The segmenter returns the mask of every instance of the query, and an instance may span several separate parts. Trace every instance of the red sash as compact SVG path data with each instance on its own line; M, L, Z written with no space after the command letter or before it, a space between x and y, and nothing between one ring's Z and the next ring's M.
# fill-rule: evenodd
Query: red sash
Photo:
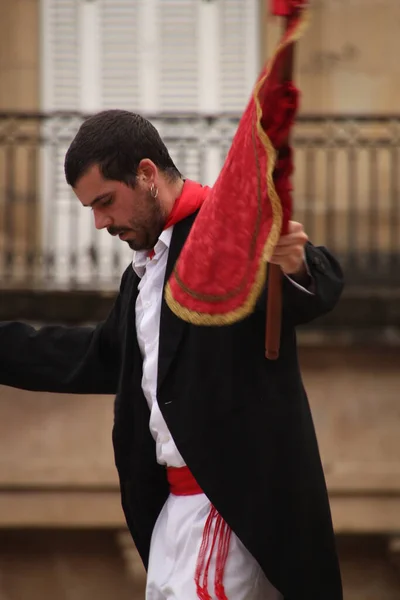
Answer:
M213 506L212 505L205 525L202 540L196 567L195 578L197 593L199 600L210 600L210 595L208 591L208 575L212 556L216 546L216 566L214 586L216 596L218 600L228 600L225 591L223 583L224 570L228 554L231 534L231 530ZM203 493L187 466L180 468L167 467L167 476L171 493L178 496L185 496L199 494ZM215 520L214 530L212 533L212 527Z

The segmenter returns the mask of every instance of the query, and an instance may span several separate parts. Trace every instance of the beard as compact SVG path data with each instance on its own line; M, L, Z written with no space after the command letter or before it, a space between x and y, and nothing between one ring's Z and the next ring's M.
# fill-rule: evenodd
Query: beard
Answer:
M112 235L126 234L124 240L133 251L143 251L153 249L159 238L163 230L166 220L161 204L158 198L154 199L150 192L146 191L143 196L136 202L137 206L137 216L129 221L128 226L120 227L115 226L108 228L108 232Z

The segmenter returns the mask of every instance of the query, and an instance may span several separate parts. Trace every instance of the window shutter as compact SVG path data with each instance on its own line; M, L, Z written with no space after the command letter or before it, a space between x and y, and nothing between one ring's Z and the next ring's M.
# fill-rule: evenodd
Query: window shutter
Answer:
M80 111L88 113L111 108L122 108L150 115L167 144L173 159L185 177L212 184L218 175L234 132L232 125L224 119L212 119L212 125L195 115L214 116L221 113L240 113L244 108L259 70L258 0L74 0L41 0L42 14L42 110L47 111ZM93 277L93 255L98 261L96 268L101 282L118 278L121 268L132 257L129 247L104 232L95 232L92 217L89 212L80 207L74 195L65 183L63 166L65 153L81 122L80 117L67 121L57 117L42 128L47 141L42 160L43 236L46 251L53 255L53 274L60 283L68 281L73 272L83 284ZM177 120L169 124L162 121L162 113L175 113ZM193 115L185 120L182 115Z
M258 33L259 21L258 17L259 5L258 0L218 0L219 8L220 70L221 83L220 92L220 108L222 112L228 112L241 113L248 102L252 88L259 73L260 64L259 37Z
M119 108L139 112L143 110L141 99L139 31L141 27L146 25L140 23L141 11L140 5L143 0L98 0L99 8L100 31L101 39L100 48L101 54L100 69L101 109Z
M78 111L80 106L79 81L80 83L79 51L78 4L72 0L41 0L41 107L44 112L65 111ZM60 118L55 117L42 123L42 136L45 142L41 150L41 170L42 232L43 243L46 260L43 266L44 276L66 282L71 245L70 222L71 193L65 183L63 168L63 158L68 145L68 124Z
M259 22L258 18L259 0L216 0L209 2L197 0L157 0L157 13L159 33L159 71L158 75L160 106L160 112L193 113L203 114L208 116L223 113L240 114L248 102L252 87L257 77L260 65L259 39L258 32ZM171 126L160 124L160 134L177 141L169 143L170 152L178 167L187 177L200 180L204 183L213 184L220 170L235 130L226 121L219 119L210 126L200 120L188 122L179 119ZM221 141L226 141L222 148Z
M80 78L79 57L79 42L78 3L74 0L41 0L41 102L43 111L68 110L79 110L80 106L79 87Z
M159 86L160 108L162 112L196 112L198 108L198 63L200 59L198 55L198 38L197 21L199 1L194 0L157 0L156 11L159 34Z

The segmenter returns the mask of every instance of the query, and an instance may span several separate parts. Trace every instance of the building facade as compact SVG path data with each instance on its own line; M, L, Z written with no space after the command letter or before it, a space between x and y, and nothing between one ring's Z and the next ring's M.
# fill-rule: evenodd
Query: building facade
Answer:
M22 319L37 323L87 323L101 319L112 302L119 276L130 256L108 236L95 233L89 216L78 208L62 177L63 153L85 114L112 107L136 110L150 116L164 136L179 167L189 176L211 184L219 171L247 97L264 58L271 53L281 24L266 17L264 1L248 0L3 0L0 24L0 227L1 319ZM302 94L301 113L296 129L295 213L315 242L327 244L345 264L347 284L341 305L327 318L299 331L299 351L327 478L344 579L346 600L394 600L399 597L400 543L399 343L400 307L400 115L397 105L399 78L397 27L400 17L398 0L314 0L312 25L300 45L295 69ZM59 597L142 599L145 575L123 520L111 447L112 398L70 397L27 393L2 387L0 393L0 598L31 600Z

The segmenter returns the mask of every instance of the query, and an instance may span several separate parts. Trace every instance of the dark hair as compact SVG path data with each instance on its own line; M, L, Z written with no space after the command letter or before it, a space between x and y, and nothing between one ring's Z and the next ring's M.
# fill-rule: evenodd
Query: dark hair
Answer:
M103 111L87 118L80 127L66 154L64 166L66 180L70 186L75 187L77 182L93 165L97 164L104 178L118 180L134 187L138 166L141 160L147 158L153 161L156 166L173 180L178 179L181 175L171 158L167 149L155 127L146 119L139 115L123 110L113 110Z

